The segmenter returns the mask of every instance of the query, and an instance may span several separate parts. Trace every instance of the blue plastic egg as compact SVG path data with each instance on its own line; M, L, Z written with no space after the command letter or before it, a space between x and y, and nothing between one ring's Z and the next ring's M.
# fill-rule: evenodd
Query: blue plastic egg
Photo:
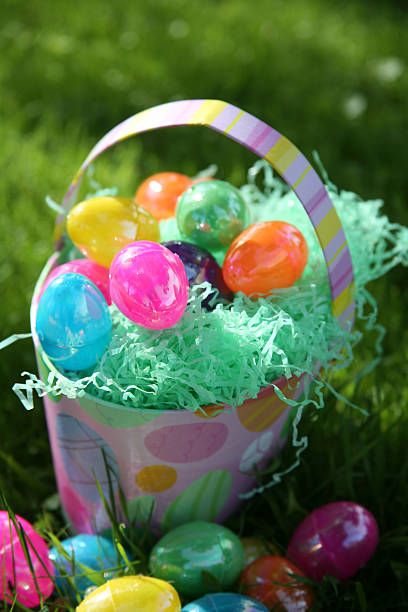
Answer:
M51 282L42 295L39 302L36 321L36 329L42 347L44 351L56 366L71 371L88 369L95 365L102 355L110 341L112 324L107 303L99 289L87 278L80 274L70 273L61 275Z
M55 578L56 586L65 594L74 598L76 589L82 597L88 587L98 584L85 575L87 571L83 566L100 573L100 577L113 578L116 572L123 562L118 556L112 540L100 536L88 534L79 534L75 536L61 541L61 545L68 555L67 559L63 552L56 547L50 548L49 557L55 566ZM75 589L71 585L68 576L74 581Z
M188 604L182 608L181 612L268 612L268 609L261 603L246 596L235 593L215 593L213 594L208 594L197 600Z

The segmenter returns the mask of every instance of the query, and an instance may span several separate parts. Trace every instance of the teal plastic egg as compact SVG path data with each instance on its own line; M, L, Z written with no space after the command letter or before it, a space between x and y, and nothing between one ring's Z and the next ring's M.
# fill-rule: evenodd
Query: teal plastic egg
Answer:
M73 537L60 541L62 549L54 547L49 550L49 557L55 568L55 578L56 584L62 592L74 598L76 589L83 596L88 588L96 584L91 578L87 576L83 566L99 573L99 577L104 576L113 576L116 569L124 562L118 556L115 546L111 539L91 534L79 534ZM75 589L71 586L75 583Z
M262 603L240 594L236 593L216 593L206 595L203 597L188 604L182 608L181 612L267 612L268 610Z
M199 597L207 593L205 575L212 574L208 578L219 584L221 589L228 589L237 579L244 566L244 551L241 541L232 531L218 524L200 521L185 524L175 528L160 539L152 549L149 562L151 573L160 579L171 582L178 592L189 598Z
M87 278L81 274L73 273L66 273L54 279L44 291L39 301L36 319L36 329L40 343L44 351L55 365L70 371L79 371L93 367L102 356L110 341L112 325L110 314L106 300L99 289Z
M176 217L178 228L184 239L210 251L219 251L228 247L237 235L241 233L247 226L249 222L249 212L246 203L237 188L222 180L211 180L194 184L182 194L178 202L176 210Z

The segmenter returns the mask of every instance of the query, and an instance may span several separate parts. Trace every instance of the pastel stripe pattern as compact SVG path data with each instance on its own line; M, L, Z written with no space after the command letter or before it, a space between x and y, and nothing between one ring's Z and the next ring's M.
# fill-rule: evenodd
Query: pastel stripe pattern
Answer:
M314 169L303 155L288 139L259 119L235 106L219 100L183 100L160 105L143 111L125 120L105 135L94 147L80 168L69 188L63 202L63 206L67 211L75 202L81 181L88 166L103 152L118 142L137 134L165 127L195 125L205 126L223 134L244 146L266 160L294 191L308 214L314 227L326 261L333 303L332 308L333 314L345 328L352 328L355 313L353 269L350 253L340 220L324 185ZM63 222L60 217L57 223Z

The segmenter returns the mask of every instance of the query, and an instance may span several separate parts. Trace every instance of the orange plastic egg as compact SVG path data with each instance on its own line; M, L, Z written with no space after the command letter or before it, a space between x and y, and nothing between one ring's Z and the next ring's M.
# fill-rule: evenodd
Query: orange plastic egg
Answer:
M183 174L172 172L165 172L152 175L142 182L136 192L135 197L136 203L146 209L158 220L169 218L174 216L177 202L180 195L191 185L192 181L189 177Z
M138 206L130 199L120 197L104 196L86 200L73 207L67 218L67 231L72 241L85 256L108 269L114 257L124 246L135 241L144 240L158 242L160 238L158 222L149 212Z
M301 232L293 225L282 221L270 221L253 224L237 236L228 249L223 266L223 276L226 283L231 290L235 292L240 291L247 295L259 296L268 294L275 289L291 286L302 274L307 262L308 254L308 247L305 239Z
M306 612L311 609L314 601L314 595L310 587L302 582L303 572L295 565L283 557L270 555L258 558L245 568L239 580L243 594L263 603L268 609L283 612Z

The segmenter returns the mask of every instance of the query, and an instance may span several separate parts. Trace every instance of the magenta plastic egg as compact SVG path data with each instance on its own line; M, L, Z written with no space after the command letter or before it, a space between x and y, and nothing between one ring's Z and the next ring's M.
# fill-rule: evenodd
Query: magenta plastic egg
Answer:
M109 291L109 269L87 258L83 258L67 262L54 268L46 279L41 290L41 295L51 282L57 277L67 273L74 273L81 274L93 282L103 295L108 305L110 305L111 301Z
M51 578L54 574L53 564L48 557L48 546L41 536L37 533L29 522L17 515L16 518L25 534L31 562L34 572L34 578L15 527L6 511L0 511L0 599L12 602L15 594L19 603L30 608L34 608L40 604L41 599L46 600L51 594L55 586Z
M326 575L335 577L340 580L345 580L354 576L357 572L372 556L378 544L378 528L375 518L367 509L353 502L343 501L333 503L317 508L296 528L288 547L287 556L302 569L310 577L316 580L320 580Z
M110 268L110 293L112 301L126 317L138 324L151 329L164 329L172 326L181 318L187 305L188 293L188 282L184 265L178 256L165 247L157 243L148 241L138 241L124 247L115 257Z

